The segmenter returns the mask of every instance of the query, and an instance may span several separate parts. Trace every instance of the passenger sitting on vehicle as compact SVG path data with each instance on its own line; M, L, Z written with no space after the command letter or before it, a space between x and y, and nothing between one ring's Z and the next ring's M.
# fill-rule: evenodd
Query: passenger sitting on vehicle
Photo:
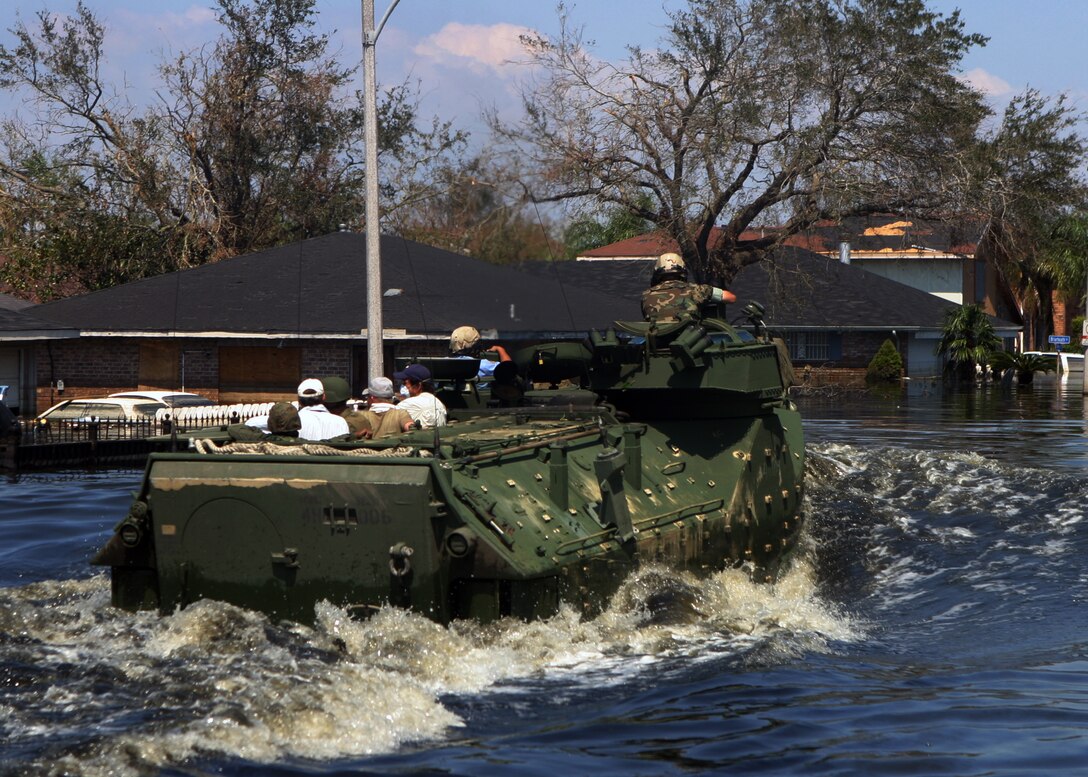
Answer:
M324 405L325 390L321 380L311 378L302 381L297 389L299 410L298 411L301 427L298 434L299 438L313 441L330 439L348 434L350 430L346 421L342 418L329 412ZM271 433L269 416L257 416L246 421L246 425L267 433Z
M298 411L292 404L285 402L279 402L272 406L268 416L268 424L269 434L287 437L298 437L302 426Z
M346 421L339 416L334 414L325 406L326 396L325 386L320 380L311 378L303 381L298 387L299 405L299 414L302 425L299 436L304 439L313 440L326 440L348 434L350 429ZM339 395L334 392L334 399L339 401ZM337 386L334 391L339 391L341 387ZM342 398L346 402L347 396Z
M324 389L324 406L332 415L341 417L348 425L348 433L354 435L359 422L355 416L349 417L349 409L348 404L351 394L350 386L347 380L334 376L321 378Z
M419 364L410 364L402 371L394 374L395 379L402 381L408 397L400 401L398 407L407 411L424 428L447 425L447 408L434 394L427 390L431 377L429 369Z
M416 423L408 412L395 406L393 402L394 391L392 381L384 376L371 379L368 389L364 392L368 405L368 409L358 414L366 418L367 428L354 436L376 439L398 435L416 428Z

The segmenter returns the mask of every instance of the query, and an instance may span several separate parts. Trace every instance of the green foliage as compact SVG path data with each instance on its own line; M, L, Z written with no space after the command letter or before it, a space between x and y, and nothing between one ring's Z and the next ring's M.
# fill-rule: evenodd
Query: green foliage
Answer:
M620 206L611 206L603 211L603 218L584 216L571 222L564 232L563 237L567 258L574 258L590 250L644 234L653 229L653 223ZM650 204L649 198L644 198L643 203L647 208Z
M1088 223L1085 219L1087 190L1083 171L1088 163L1088 145L1081 135L1084 117L1064 94L1050 99L1030 89L1010 101L997 128L978 142L976 153L966 168L973 182L963 209L974 210L980 223L984 224L979 251L998 268L1025 314L1027 343L1040 343L1052 329L1051 293L1059 289L1070 299L1081 300L1085 286L1084 262L1088 246Z
M40 10L31 26L17 19L11 45L0 44L0 85L26 98L29 119L8 118L0 135L0 253L8 257L4 278L44 299L91 289L335 231L340 224L359 225L367 174L380 175L386 215L432 190L432 168L463 148L465 137L443 122L420 125L417 94L405 85L386 89L378 107L380 171L363 170L364 111L351 88L354 69L341 67L329 52L329 39L314 32L315 0L217 0L221 36L213 43L163 63L157 102L145 108L127 103L123 86L103 83L105 27L83 3L67 18Z
M986 363L991 353L999 349L1002 344L994 329L992 322L979 305L966 305L948 312L937 351L948 358L947 370L961 381L974 380L977 366Z
M1034 373L1056 371L1057 359L1034 353L1030 353L1003 351L997 351L989 355L989 363L996 373L1000 373L1010 369L1015 371L1019 385L1027 385L1033 382Z
M1079 343L1079 338L1083 330L1083 325L1086 317L1083 314L1072 317L1070 325L1070 332L1073 339L1072 342L1075 344Z
M886 339L876 353L867 368L866 379L868 383L895 382L899 381L902 375L903 365L902 358L892 340Z

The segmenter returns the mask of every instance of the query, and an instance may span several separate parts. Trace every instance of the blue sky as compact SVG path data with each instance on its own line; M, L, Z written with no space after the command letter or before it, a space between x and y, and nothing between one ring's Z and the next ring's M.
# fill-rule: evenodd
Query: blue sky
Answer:
M477 126L481 106L494 104L504 111L516 106L514 82L525 70L509 63L517 56L517 34L530 28L552 33L557 27L555 4L546 0L400 0L378 44L379 80L384 83L400 82L407 74L419 80L427 111L465 126ZM971 53L964 62L964 76L987 93L999 108L1010 96L1029 85L1045 93L1068 92L1079 110L1088 111L1088 54L1083 37L1088 27L1088 3L1081 0L959 0L930 0L932 9L946 13L960 7L969 29L991 37L990 44ZM85 0L108 27L108 80L128 83L131 96L138 101L151 98L156 64L165 54L194 48L213 39L219 33L211 3L188 0ZM597 44L594 52L601 58L622 58L625 44L655 45L665 19L662 0L585 0L573 4L571 15ZM320 27L332 34L345 64L360 59L360 0L316 0ZM7 0L0 15L5 43L17 13L29 21L44 6L57 13L72 12L77 0ZM0 115L11 110L10 95L0 95ZM379 19L389 6L389 0L375 0ZM667 0L664 7L675 7L677 0Z

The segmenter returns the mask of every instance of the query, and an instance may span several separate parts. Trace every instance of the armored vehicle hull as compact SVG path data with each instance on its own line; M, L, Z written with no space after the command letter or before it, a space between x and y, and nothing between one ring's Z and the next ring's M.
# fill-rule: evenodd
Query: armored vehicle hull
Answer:
M635 565L653 560L698 573L744 565L760 580L772 580L795 547L801 525L804 461L801 420L784 393L789 372L782 349L767 341L746 339L721 321L713 326L690 324L668 332L633 325L634 338L594 334L587 346L538 346L518 359L524 374L537 383L573 379L581 388L531 391L512 408L451 408L451 424L377 442L337 442L291 445L231 442L226 432L193 441L193 451L151 455L141 491L95 562L112 567L112 603L125 609L156 608L165 613L205 597L223 600L280 618L311 622L316 602L326 600L360 614L388 605L408 607L437 620L548 617L567 601L589 615L598 612Z

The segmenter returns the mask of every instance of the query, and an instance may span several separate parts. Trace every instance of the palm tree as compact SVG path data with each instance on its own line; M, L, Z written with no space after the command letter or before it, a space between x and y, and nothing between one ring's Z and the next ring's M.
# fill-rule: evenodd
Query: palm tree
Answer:
M946 372L955 375L958 380L965 382L974 380L977 372L978 365L986 363L990 354L999 349L1002 344L989 318L977 303L950 310L946 316L941 339L937 349L938 354L945 354L948 358Z
M999 374L1010 368L1015 371L1018 383L1023 387L1032 383L1035 372L1051 372L1056 370L1057 356L1053 354L1049 357L1036 353L1018 353L1006 351L998 351L991 354L989 361L992 368Z

